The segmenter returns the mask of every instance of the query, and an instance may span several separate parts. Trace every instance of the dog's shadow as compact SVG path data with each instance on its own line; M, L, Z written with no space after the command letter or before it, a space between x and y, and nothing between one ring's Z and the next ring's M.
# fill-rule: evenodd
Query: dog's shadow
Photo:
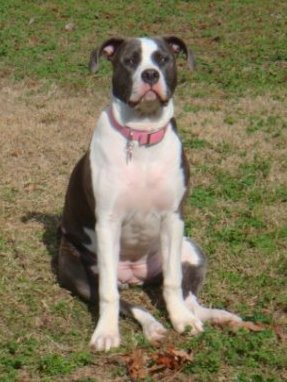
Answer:
M44 231L42 237L42 241L47 249L48 253L51 258L51 266L52 270L56 275L56 267L58 255L58 251L60 239L60 234L59 230L60 222L60 216L56 215L51 215L39 212L31 211L22 216L21 220L23 223L27 223L30 221L35 221L43 225Z
M30 221L36 221L42 224L43 230L42 241L46 248L51 259L50 263L51 271L54 275L59 285L62 287L60 280L58 276L58 258L60 242L61 238L60 227L60 223L61 219L60 215L55 215L32 211L27 213L26 215L22 216L21 220L23 223L27 223ZM77 295L71 293L74 297L78 298L86 304L93 320L95 324L98 319L98 309L97 304L93 304L86 301L82 299Z

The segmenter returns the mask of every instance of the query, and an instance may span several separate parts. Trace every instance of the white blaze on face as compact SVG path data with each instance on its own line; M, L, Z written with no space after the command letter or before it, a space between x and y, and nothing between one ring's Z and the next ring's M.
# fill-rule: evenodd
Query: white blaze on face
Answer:
M133 102L137 102L144 97L144 101L157 101L156 92L162 100L166 100L167 92L166 83L162 72L159 67L153 62L152 57L155 51L159 50L158 46L154 40L147 38L140 38L141 48L141 61L138 67L133 75L133 83L132 92L130 100ZM159 78L158 82L151 86L151 85L144 82L142 78L142 73L148 69L152 69L157 70L159 74Z

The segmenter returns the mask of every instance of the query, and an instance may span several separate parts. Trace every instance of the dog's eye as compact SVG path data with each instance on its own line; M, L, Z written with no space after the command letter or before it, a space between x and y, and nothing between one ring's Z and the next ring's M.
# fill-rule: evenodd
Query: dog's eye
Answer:
M154 56L154 59L156 63L160 66L164 66L169 60L169 57L168 56L163 54L159 52L156 52Z
M168 56L160 56L159 59L159 63L162 65L166 64L169 60Z
M126 65L132 67L134 67L136 64L136 59L133 57L128 57L130 58L125 58L124 62L125 64Z

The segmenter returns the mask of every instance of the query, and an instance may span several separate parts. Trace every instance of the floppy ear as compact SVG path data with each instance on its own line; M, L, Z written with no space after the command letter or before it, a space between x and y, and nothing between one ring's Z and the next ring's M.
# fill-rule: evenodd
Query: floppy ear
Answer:
M90 73L94 73L98 70L100 57L103 56L107 59L112 61L113 57L114 57L116 52L125 39L122 38L113 38L106 40L100 47L92 51L90 55L89 67Z
M175 55L178 56L181 52L185 55L187 62L188 67L191 71L195 69L195 61L194 56L192 52L187 46L183 40L175 36L167 36L162 39L168 44Z

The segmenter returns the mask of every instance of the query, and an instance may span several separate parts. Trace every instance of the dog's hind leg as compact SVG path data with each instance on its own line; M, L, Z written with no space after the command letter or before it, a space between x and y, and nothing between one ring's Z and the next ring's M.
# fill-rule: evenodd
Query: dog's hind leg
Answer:
M120 311L125 315L133 317L142 327L145 338L151 343L155 343L160 341L164 338L166 331L162 324L155 319L151 314L141 307L134 305L132 305L121 299L120 302Z
M57 275L60 285L82 298L83 300L95 303L98 299L98 276L96 272L94 272L94 267L96 267L96 263L91 253L83 253L79 250L63 235L61 238L59 253L56 266Z
M186 306L190 309L199 320L203 322L208 321L224 323L230 321L241 321L240 317L224 310L207 308L199 304L197 300L197 296L205 275L206 269L206 257L202 251L195 243L190 240L185 238L183 243L182 260L182 270L183 278L182 282L183 294Z

